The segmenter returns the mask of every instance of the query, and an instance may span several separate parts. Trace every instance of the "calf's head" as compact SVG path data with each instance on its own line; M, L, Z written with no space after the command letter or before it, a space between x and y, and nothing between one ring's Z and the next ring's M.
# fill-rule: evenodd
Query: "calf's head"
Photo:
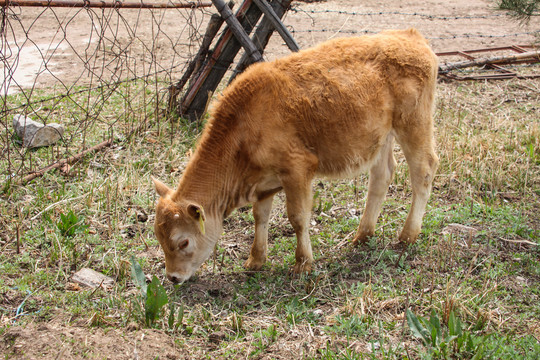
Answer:
M167 278L175 283L182 282L190 278L193 274L209 256L213 246L208 244L205 228L206 217L203 208L196 203L185 200L172 199L174 191L158 180L153 179L156 190L160 197L156 209L156 215L154 227L156 236L164 252Z

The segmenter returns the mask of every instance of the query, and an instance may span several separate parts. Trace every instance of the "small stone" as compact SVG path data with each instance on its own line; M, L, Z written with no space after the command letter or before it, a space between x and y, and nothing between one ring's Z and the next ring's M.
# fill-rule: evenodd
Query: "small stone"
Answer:
M136 213L137 221L140 222L144 223L145 222L148 220L148 216L144 210L142 209L136 209Z
M442 234L455 235L469 235L473 237L477 235L478 231L476 228L459 224L455 223L451 223L442 230Z
M222 342L226 337L226 333L225 333L221 331L217 331L219 332L215 332L209 335L209 341L213 343L218 344Z
M80 284L80 285L92 288L102 287L105 288L111 288L114 284L114 280L107 276L91 269L87 268L84 268L72 275L71 280L72 282Z
M14 343L13 342L19 337L23 335L23 328L22 328L19 326L12 326L3 336L5 341Z
M80 291L81 289L80 285L77 283L68 282L65 289L68 291Z
M38 147L49 146L57 142L62 138L64 132L64 128L61 124L51 123L45 125L35 121L30 118L20 114L13 116L13 126L17 135L23 140L23 147L33 148Z
M376 350L380 349L380 344L379 342L375 342L373 343L369 343L367 347L368 347L368 351L373 352Z
M127 331L135 331L140 329L140 325L133 321L129 323L128 322L127 328L126 326Z

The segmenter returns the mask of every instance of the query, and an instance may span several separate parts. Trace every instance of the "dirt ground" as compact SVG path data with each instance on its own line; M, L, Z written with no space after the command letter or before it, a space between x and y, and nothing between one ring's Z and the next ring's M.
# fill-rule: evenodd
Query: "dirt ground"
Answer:
M369 0L330 0L310 3L299 2L294 5L295 10L286 15L285 22L301 47L305 48L329 38L375 32L386 29L416 27L429 39L435 51L461 50L517 44L528 44L535 40L534 36L528 33L540 29L540 18L533 19L527 26L521 26L518 22L495 11L494 1L481 1L459 0L454 1L424 0L390 1L384 2ZM152 359L157 357L167 359L189 358L188 354L182 354L172 337L164 331L139 328L132 323L121 329L107 329L88 326L87 320L78 322L58 309L58 318L49 322L30 323L23 326L13 325L0 337L0 353L6 358L40 359L44 358L67 359L87 358L130 359ZM93 40L88 38L88 26L95 26L99 22L81 22L77 24L78 32L70 32L68 43L65 37L59 37L57 26L60 17L50 13L43 14L38 22L32 24L32 20L43 9L29 8L20 8L18 17L26 26L28 39L20 38L17 44L52 44L53 52L45 50L34 55L39 61L44 53L57 76L40 76L36 85L47 87L59 81L67 85L80 78L88 64L81 55ZM181 43L192 35L193 27L204 31L204 20L187 17L195 26L188 28L178 25L178 12L174 11L170 15L162 12L161 31L166 32L171 29L169 36L159 40L154 46L156 56L161 59L173 58L177 62L185 61L194 50L180 51ZM44 67L27 59L28 63L20 63L15 76L19 76L17 82L23 86L33 86L36 74ZM125 11L125 18L138 24L139 33L154 33L152 16L137 17L141 14L136 11ZM274 35L271 45L265 56L269 59L286 54L287 50L278 36ZM173 52L170 38L177 36L177 32L181 32L179 44ZM54 14L66 16L74 11L56 9ZM384 15L362 15L360 14L384 12ZM137 50L132 48L131 56L137 56ZM94 67L108 67L95 62ZM417 13L431 16L411 15ZM346 12L341 14L334 11Z
M12 14L6 28L4 49L7 56L0 65L0 74L3 78L0 94L15 91L20 88L62 86L68 89L73 85L87 85L95 82L142 76L157 72L163 77L179 80L187 63L198 48L198 44L213 8L205 8L191 12L181 9L158 11L125 9L120 11L95 9L33 8L11 8ZM449 2L432 0L387 2L347 0L331 0L312 2L294 2L284 21L302 49L331 38L375 33L387 29L416 27L427 37L436 52L527 44L536 41L533 32L540 28L538 18L533 18L529 24L522 24L495 9L495 1L470 1L462 0ZM274 36L264 55L267 61L290 53L278 35Z
M173 340L165 332L157 330L137 330L133 328L123 329L112 329L90 328L84 324L80 327L54 322L47 323L34 323L28 324L23 327L13 326L3 337L4 344L0 346L0 352L7 358L40 359L77 359L82 358L95 359L99 358L116 359L152 359L157 356L164 359L175 359L182 358L179 354Z

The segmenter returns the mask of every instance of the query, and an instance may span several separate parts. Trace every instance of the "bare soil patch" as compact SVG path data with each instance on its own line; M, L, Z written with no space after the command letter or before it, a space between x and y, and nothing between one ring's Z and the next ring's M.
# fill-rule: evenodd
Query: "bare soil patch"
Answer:
M129 325L125 328L118 329L110 328L89 327L83 322L79 327L75 324L67 325L56 319L50 322L30 323L22 326L13 326L4 334L0 343L0 352L7 358L40 359L99 359L103 358L114 359L153 359L157 357L163 359L176 359L181 358L179 349L172 338L162 331L150 329L137 330L135 325Z

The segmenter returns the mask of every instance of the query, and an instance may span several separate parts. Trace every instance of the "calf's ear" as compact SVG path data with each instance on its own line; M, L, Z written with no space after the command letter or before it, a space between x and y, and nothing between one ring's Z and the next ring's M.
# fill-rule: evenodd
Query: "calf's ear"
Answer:
M199 223L200 230L203 235L205 234L205 226L204 224L205 220L205 216L203 208L199 205L193 203L189 205L188 205L187 209L190 216Z
M152 176L152 180L154 183L155 188L157 193L162 197L164 197L172 191L167 185L153 177Z

